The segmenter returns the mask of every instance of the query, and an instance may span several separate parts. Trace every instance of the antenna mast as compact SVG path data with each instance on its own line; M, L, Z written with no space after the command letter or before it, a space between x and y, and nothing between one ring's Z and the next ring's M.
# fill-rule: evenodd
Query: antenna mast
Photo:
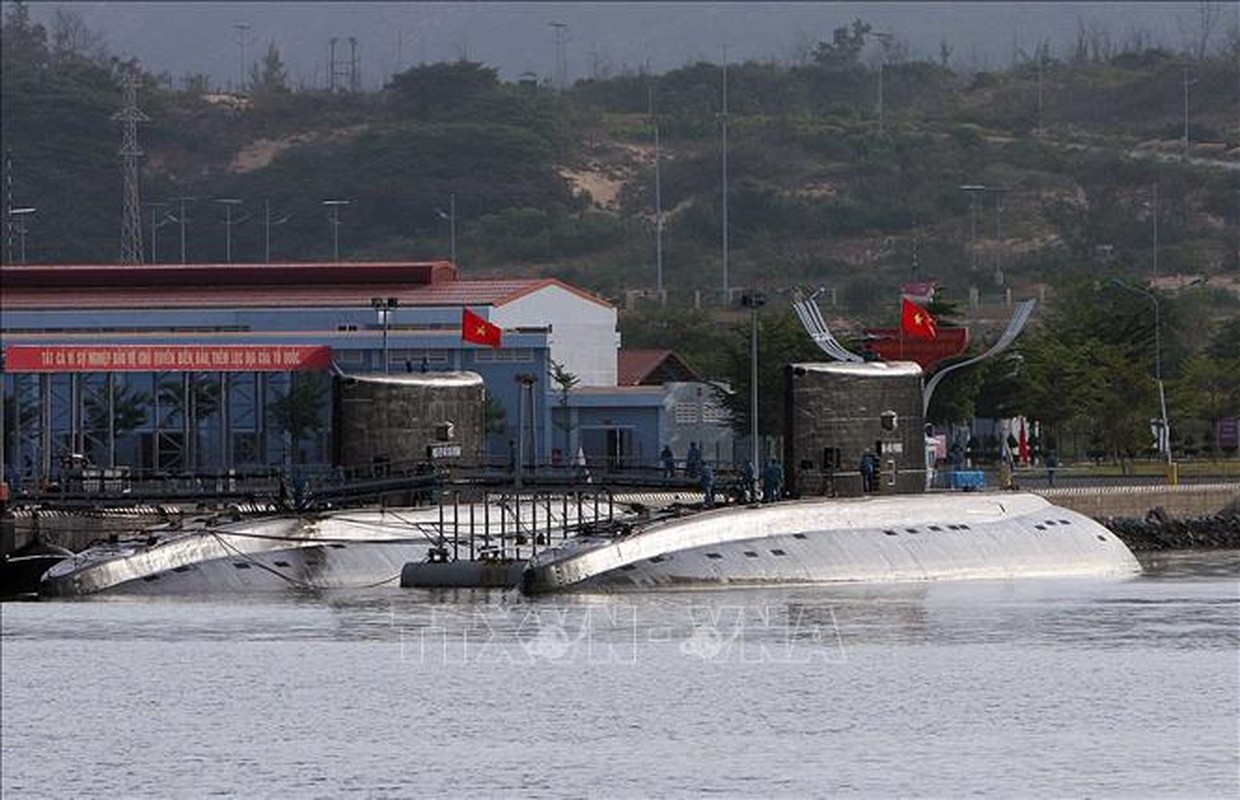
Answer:
M144 154L138 143L137 123L149 121L149 117L138 108L136 97L139 80L135 66L131 65L125 72L122 82L124 93L124 104L121 110L112 115L112 119L122 123L122 140L119 152L122 162L123 190L123 206L121 236L121 263L128 265L143 264L143 247L138 158Z

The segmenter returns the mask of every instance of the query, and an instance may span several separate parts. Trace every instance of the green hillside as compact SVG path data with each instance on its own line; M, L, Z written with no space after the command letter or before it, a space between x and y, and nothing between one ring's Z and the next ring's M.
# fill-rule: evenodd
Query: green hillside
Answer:
M1113 51L1081 43L1066 62L1038 52L999 72L965 74L889 52L881 69L862 54L876 43L860 23L820 44L802 65L746 62L727 68L728 285L764 291L773 298L763 316L774 331L788 322L786 292L796 285L829 287L835 302L823 310L846 337L869 325L894 325L898 287L909 280L932 280L983 338L1006 319L1005 294L1048 298L1017 375L989 382L981 370L945 385L935 418L952 419L974 412L1029 412L1039 383L1060 387L1052 372L1071 360L1096 371L1152 361L1150 300L1116 287L1113 278L1144 286L1156 274L1193 276L1198 284L1162 297L1161 349L1165 377L1179 381L1210 371L1193 360L1232 358L1240 274L1240 140L1236 34L1222 55L1189 59L1148 45ZM704 372L743 385L744 315L722 301L722 76L718 65L697 62L661 75L632 74L579 82L562 92L532 81L502 82L494 68L468 61L420 65L394 76L379 93L290 91L278 50L271 48L255 62L246 96L210 95L201 76L143 75L137 103L151 120L141 126L143 203L144 229L147 258L156 239L158 260L180 260L181 197L188 261L225 259L224 197L243 200L230 229L233 261L331 259L334 233L323 200L345 198L338 229L341 259L430 259L450 253L448 210L454 201L458 259L464 275L533 274L559 276L636 309L621 317L626 344L679 348ZM120 126L111 117L121 107L121 65L80 31L43 30L14 3L3 26L3 136L14 205L39 209L24 220L28 262L119 261L121 209ZM1223 398L1204 411L1199 391L1179 383L1171 401L1203 423L1240 410L1237 389L1224 377ZM1144 378L1124 402L1126 433L1107 438L1114 451L1137 448L1154 381ZM656 289L654 124L658 122L666 310L636 291ZM1075 400L1063 419L1113 414L1096 397ZM1183 148L1185 75L1189 80L1188 148ZM1046 355L1071 335L1077 351ZM702 333L687 335L682 320L696 320ZM794 335L781 342L795 349L808 343Z

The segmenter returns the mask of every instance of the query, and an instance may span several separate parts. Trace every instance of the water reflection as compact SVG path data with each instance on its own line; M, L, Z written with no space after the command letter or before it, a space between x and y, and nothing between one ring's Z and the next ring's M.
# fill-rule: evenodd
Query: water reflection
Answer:
M5 639L308 641L372 641L409 642L411 638L448 642L503 641L531 644L535 653L551 656L585 643L638 647L673 644L689 657L730 656L745 648L805 647L826 658L842 658L849 647L897 644L910 645L1019 642L1061 646L1116 647L1236 648L1240 629L1240 551L1201 551L1145 555L1143 576L1116 580L1067 579L831 585L614 594L569 594L535 600L504 590L400 590L389 587L357 591L300 591L291 593L169 598L106 595L91 599L8 606L2 631Z
M1145 577L1150 579L1187 580L1212 580L1216 578L1229 578L1240 582L1240 550L1187 550L1137 553L1138 558L1143 568Z

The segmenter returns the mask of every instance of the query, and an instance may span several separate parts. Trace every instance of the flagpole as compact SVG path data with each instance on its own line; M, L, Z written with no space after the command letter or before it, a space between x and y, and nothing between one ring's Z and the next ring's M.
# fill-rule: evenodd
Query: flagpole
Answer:
M905 350L904 346L906 334L904 322L904 318L903 295L901 295L901 319L899 327L900 333L900 360L904 361L905 355Z

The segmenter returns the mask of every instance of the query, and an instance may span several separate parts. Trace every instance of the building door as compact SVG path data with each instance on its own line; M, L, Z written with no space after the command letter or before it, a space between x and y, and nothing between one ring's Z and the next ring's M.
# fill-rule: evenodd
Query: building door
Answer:
M609 426L607 427L583 427L580 432L581 446L586 456L588 466L593 469L604 469L610 472L630 467L637 466L637 455L634 448L634 432L631 427Z

